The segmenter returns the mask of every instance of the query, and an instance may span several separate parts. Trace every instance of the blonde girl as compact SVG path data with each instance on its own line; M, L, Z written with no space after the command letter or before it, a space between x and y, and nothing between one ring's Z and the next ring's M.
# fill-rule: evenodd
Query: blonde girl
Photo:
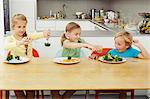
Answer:
M5 46L4 49L8 51L11 51L11 55L12 54L16 56L32 57L32 40L33 40L45 37L46 38L50 38L48 37L52 34L50 32L46 31L42 32L44 33L30 34L26 32L27 18L22 14L17 14L13 16L12 21L12 32L11 30L12 35L7 37L6 40ZM29 91L25 91L26 93L25 95L23 91L17 91L16 89L15 94L17 99L34 99L34 96L35 92L31 90Z

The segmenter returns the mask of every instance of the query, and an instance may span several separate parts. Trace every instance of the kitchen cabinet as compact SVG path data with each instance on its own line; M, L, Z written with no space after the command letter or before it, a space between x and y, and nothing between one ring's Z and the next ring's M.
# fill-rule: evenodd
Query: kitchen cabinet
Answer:
M36 31L41 31L49 29L55 31L56 27L55 21L53 20L49 21L45 20L39 20L37 21L36 22Z
M84 31L85 30L94 30L95 29L93 23L92 23L88 21L81 21L71 20L67 20L61 21L57 20L56 23L56 32L57 30L60 31L64 31L66 27L67 24L71 22L74 22L80 25L82 30ZM86 24L86 25L85 26L85 24Z
M82 20L84 21L80 20L67 20L63 19L65 20L61 20L57 19L59 20L55 19L57 20L37 20L36 23L36 31L42 31L48 28L55 31L64 31L66 27L66 25L70 22L74 22L80 25L82 30L85 31L94 31L96 26L96 25L91 22L87 20Z

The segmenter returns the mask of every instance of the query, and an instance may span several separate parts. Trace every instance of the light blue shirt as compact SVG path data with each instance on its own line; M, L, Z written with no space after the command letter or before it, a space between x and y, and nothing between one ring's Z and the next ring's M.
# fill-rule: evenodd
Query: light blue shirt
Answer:
M115 55L127 58L127 57L130 58L134 58L138 57L138 56L140 52L140 51L131 47L129 48L124 52L118 52L118 50L116 49L110 50L108 53L112 54L112 56L116 56Z

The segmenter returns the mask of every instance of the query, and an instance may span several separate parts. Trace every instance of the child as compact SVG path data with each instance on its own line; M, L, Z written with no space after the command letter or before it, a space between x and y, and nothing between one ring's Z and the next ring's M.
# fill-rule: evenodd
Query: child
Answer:
M67 56L73 57L77 57L77 58L81 57L80 54L80 50L82 47L87 48L93 51L94 51L99 48L102 48L99 46L95 46L91 44L86 43L85 40L84 40L80 38L81 30L80 26L76 23L75 22L71 22L67 24L66 29L61 38L61 44L63 47L62 57L69 57ZM58 93L60 92L56 90L55 91L51 91L52 97L54 99L67 99L71 98L71 97L75 91L75 90L66 91L62 96Z
M125 31L122 31L116 34L114 39L115 41L115 45L116 49L110 50L108 53L112 54L114 56L116 55L121 56L126 58L130 57L135 58L141 58L148 59L150 57L148 52L147 51L140 42L136 39L133 40L133 38L131 34ZM140 51L136 49L132 48L132 42L138 49L139 47Z
M10 36L6 38L5 50L11 51L11 55L12 54L16 56L32 57L32 43L31 45L32 40L33 40L45 37L46 38L50 38L48 37L52 34L50 32L46 31L42 32L44 33L31 34L27 34L26 31L27 20L25 16L22 14L17 14L13 16L12 21L12 33L14 33ZM26 92L26 96L23 91L18 91L20 90L16 91L15 90L15 94L17 98L18 99L34 99L35 93L33 90L27 91Z
M80 38L81 30L80 26L76 23L75 22L71 22L67 24L66 28L65 33L64 32L61 38L61 45L63 46L63 50L62 55L64 57L69 57L67 56L74 57L81 57L80 54L80 50L82 47L87 48L93 51L97 50L101 48L101 46L95 45L90 44L85 41L85 40Z
M133 40L133 38L131 34L125 31L122 31L116 34L114 39L115 41L115 46L116 48L112 50L111 49L108 53L112 54L112 56L118 55L119 56L127 58L139 58L148 59L150 56L148 52L147 51L140 42L136 39ZM127 95L126 92L120 92L119 97L121 99L126 99ZM138 50L133 48L132 45L133 44L140 49L140 51Z

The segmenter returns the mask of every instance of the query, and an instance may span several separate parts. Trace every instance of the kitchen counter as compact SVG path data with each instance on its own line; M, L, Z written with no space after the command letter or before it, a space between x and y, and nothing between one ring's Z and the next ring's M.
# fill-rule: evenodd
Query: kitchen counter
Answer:
M42 21L43 22L43 21L46 22L46 21L49 21L51 23L51 26L52 28L57 28L61 30L56 30L56 29L54 29L52 30L52 35L53 37L60 37L61 34L64 32L65 26L66 23L65 22L70 22L73 21L73 22L78 22L82 24L81 27L84 27L87 26L86 28L82 28L82 32L81 32L81 35L82 37L114 37L115 34L121 30L121 28L118 25L115 24L111 24L109 23L109 24L102 24L102 23L99 23L93 20L89 20L89 19L38 19L37 21ZM142 34L137 31L129 31L130 33L132 33L133 36L150 36L149 34ZM88 27L87 25L92 24L95 25L95 29L91 30L89 28L91 28L92 25ZM62 26L64 26L63 29L60 29L60 28L62 28ZM56 26L61 24L62 26ZM101 28L105 29L105 30L101 30ZM54 25L52 24L53 21ZM87 23L84 23L84 22L87 22ZM38 25L41 26L41 24ZM64 25L62 24L65 23ZM56 24L54 22L56 22ZM59 24L58 22L60 22ZM87 31L86 29L88 29ZM60 21L61 21L61 22ZM90 22L89 22L90 21ZM50 26L50 25L49 25Z
M97 21L90 20L91 22L97 25L106 29L108 31L104 31L106 32L105 35L106 37L110 37L116 35L114 34L118 32L121 31L120 25L119 27L117 24L111 23L104 24L96 22ZM143 34L141 33L137 30L125 30L129 32L134 36L150 36L150 34ZM103 32L99 34L103 34L100 36L104 36L103 33ZM96 34L97 36L97 33Z

